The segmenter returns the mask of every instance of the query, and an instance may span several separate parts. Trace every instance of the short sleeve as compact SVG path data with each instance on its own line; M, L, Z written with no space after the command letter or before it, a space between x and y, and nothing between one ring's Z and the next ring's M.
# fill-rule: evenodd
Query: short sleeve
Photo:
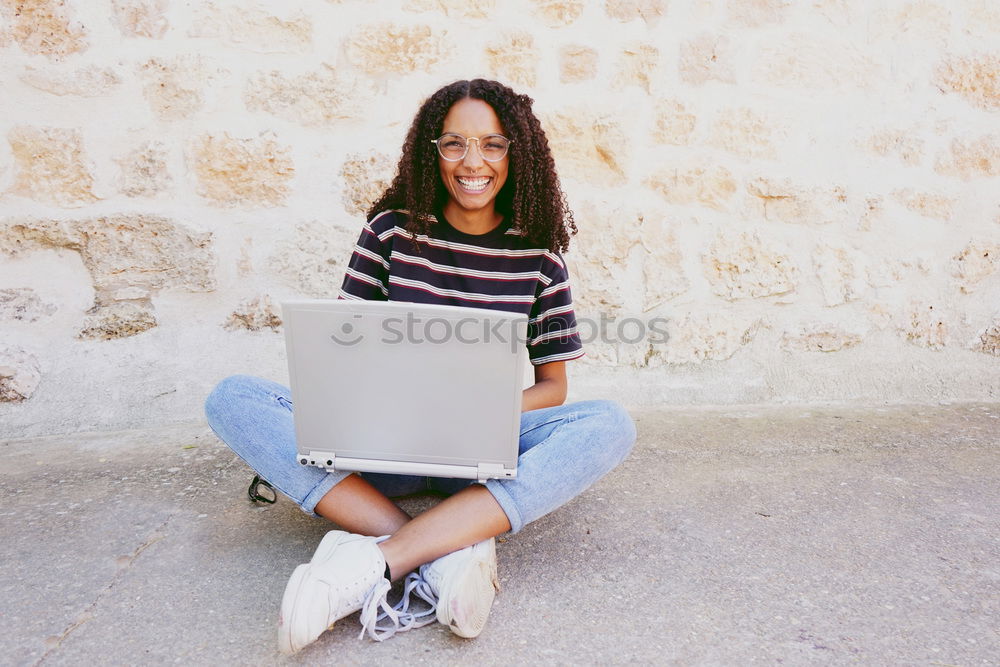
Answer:
M388 300L389 291L387 284L389 272L389 255L391 250L387 243L384 243L372 225L375 220L366 223L355 246L347 267L339 295L339 299L366 300Z
M583 356L584 352L577 328L577 324L573 308L569 277L565 263L559 254L548 252L543 259L542 274L545 278L539 282L539 288L529 316L528 339L528 352L532 364L537 365L557 361L566 361Z

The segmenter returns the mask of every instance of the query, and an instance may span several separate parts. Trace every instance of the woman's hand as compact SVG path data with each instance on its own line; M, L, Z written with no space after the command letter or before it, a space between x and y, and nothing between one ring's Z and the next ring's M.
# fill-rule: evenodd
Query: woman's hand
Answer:
M534 367L535 384L523 391L522 402L522 412L532 410L562 405L566 399L568 384L564 360L542 364Z

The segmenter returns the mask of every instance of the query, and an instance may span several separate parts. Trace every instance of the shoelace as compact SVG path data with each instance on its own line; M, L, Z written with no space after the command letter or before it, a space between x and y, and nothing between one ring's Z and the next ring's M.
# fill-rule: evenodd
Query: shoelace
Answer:
M362 628L358 639L363 638L366 632L376 641L382 641L391 637L401 630L400 617L398 612L388 603L387 596L392 584L386 579L382 579L372 589L365 598L360 617ZM391 625L380 628L379 623L387 618L391 620ZM407 625L402 630L410 629Z
M376 641L383 641L393 636L398 632L403 632L436 622L436 612L437 598L430 586L418 573L414 572L409 574L405 580L403 594L399 602L390 606L386 597L391 587L391 583L384 579L372 589L366 597L360 617L362 625L359 639L367 633ZM409 610L411 599L414 595L428 604L429 609L414 612ZM388 619L389 624L383 623Z
M406 577L402 597L394 608L401 617L405 617L406 630L422 627L436 621L436 608L438 599L428 583L418 572L412 572ZM430 606L427 610L414 613L409 611L410 600L414 594Z

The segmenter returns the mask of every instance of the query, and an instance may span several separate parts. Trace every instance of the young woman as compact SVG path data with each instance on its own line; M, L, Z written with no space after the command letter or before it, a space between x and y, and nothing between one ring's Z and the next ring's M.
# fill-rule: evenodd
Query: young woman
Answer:
M576 228L560 187L545 135L531 108L532 100L495 81L457 81L437 91L421 106L408 132L394 182L370 211L348 267L339 298L452 304L521 312L529 315L528 349L536 382L523 393L517 478L479 483L456 479L434 479L392 475L332 473L296 463L291 401L288 388L260 378L237 376L223 380L207 399L206 412L212 430L264 478L308 513L325 517L342 528L325 535L310 562L297 567L285 588L279 622L279 647L289 654L310 643L341 618L361 609L362 630L377 640L433 620L408 611L411 592L430 602L437 619L462 637L476 637L484 627L497 587L494 535L518 530L577 496L624 459L635 441L634 424L622 408L611 401L588 401L563 405L567 391L566 362L583 355L574 317L566 268L561 256ZM389 499L423 490L444 491L449 497L413 519ZM385 599L392 580L408 575L404 598L393 608Z

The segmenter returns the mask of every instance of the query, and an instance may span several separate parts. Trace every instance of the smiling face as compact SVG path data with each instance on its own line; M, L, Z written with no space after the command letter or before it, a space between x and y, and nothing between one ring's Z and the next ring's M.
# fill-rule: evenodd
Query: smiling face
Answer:
M484 216L495 218L495 199L508 178L509 154L499 161L491 162L483 160L475 141L471 141L465 158L458 161L448 161L438 155L440 176L450 198L444 208L447 217L465 218ZM490 105L480 99L466 98L458 101L450 108L443 122L442 134L453 133L468 137L482 137L493 134L505 134L497 115Z

